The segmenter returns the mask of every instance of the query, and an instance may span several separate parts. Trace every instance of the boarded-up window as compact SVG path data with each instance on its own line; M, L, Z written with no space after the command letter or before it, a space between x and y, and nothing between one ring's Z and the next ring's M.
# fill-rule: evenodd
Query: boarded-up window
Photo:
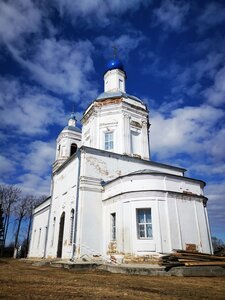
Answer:
M138 131L135 131L131 130L131 153L133 154L140 155L140 149L141 145L140 134Z

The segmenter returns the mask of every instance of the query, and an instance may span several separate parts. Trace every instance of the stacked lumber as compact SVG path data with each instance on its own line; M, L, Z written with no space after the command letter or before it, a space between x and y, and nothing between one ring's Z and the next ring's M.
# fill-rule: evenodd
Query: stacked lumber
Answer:
M159 263L160 265L165 266L169 268L177 266L220 266L225 267L225 257L195 252L189 251L178 250L174 250L174 252L168 255L165 255L160 258Z

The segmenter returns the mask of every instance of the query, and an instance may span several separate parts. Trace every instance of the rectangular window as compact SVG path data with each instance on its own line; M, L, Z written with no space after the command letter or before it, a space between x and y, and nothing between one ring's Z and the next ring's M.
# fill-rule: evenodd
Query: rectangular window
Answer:
M109 150L113 149L113 132L106 132L105 135L105 150Z
M119 89L122 90L123 90L123 80L119 79Z
M143 209L137 209L137 228L138 238L141 239L151 239L153 235L152 234L152 221L151 212L151 208L145 208Z
M116 213L112 213L111 216L111 240L114 241L116 240Z

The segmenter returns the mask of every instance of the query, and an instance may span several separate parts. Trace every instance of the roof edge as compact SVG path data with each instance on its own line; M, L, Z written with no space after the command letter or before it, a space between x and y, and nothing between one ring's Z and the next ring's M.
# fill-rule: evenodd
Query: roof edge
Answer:
M181 178L185 179L189 181L202 183L204 188L206 185L206 183L202 180L192 178L183 176L181 176L173 174L162 172L151 171L143 173L141 169L140 172L136 171L137 172L132 172L125 175L122 175L107 182L102 183L103 186L107 186L106 185L111 183L119 179L121 179L127 177L133 176L146 175L150 175L148 174L155 175L159 175L172 177L177 178Z

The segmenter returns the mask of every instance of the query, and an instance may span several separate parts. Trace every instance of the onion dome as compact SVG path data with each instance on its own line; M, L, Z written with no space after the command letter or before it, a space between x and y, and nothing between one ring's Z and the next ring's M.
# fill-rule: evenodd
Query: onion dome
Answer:
M72 112L69 118L69 120L72 119L70 120L75 120L76 121L75 113L73 112Z
M106 65L106 72L110 70L116 69L120 69L120 70L124 71L124 67L122 63L118 58L114 58L114 59L109 60Z

